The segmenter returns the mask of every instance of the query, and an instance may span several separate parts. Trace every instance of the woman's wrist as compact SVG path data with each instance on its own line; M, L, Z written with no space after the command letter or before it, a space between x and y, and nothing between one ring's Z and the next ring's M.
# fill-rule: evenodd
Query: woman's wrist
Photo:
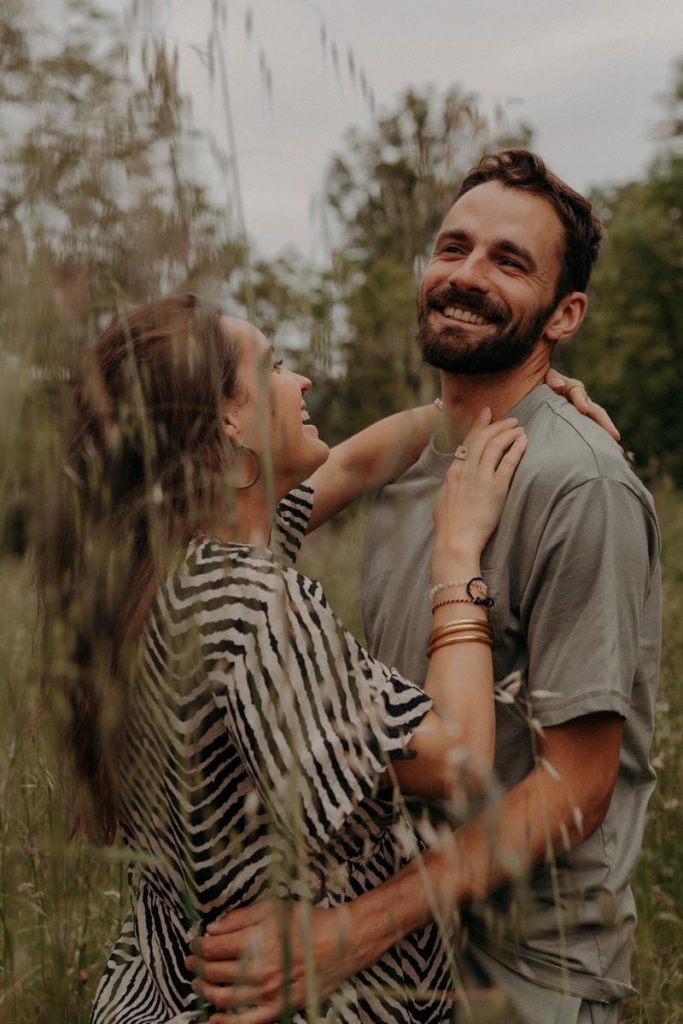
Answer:
M481 575L481 566L479 557L468 553L445 553L435 551L432 561L432 585L438 585L452 579L464 579L468 580Z

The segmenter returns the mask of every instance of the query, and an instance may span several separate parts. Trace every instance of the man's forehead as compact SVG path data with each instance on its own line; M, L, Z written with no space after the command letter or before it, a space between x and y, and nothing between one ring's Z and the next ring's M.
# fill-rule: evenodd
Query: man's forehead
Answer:
M542 259L557 255L564 243L564 229L559 217L552 205L546 198L522 189L507 187L496 181L490 181L474 187L458 199L447 213L441 226L439 233L456 231L463 232L487 244L508 240L528 248Z

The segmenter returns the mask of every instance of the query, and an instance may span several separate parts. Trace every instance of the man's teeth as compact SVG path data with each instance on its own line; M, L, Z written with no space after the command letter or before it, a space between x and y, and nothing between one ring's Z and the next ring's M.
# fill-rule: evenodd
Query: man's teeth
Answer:
M443 310L444 315L452 319L468 322L478 325L482 325L487 322L484 317L466 310L461 309L457 307L445 307Z

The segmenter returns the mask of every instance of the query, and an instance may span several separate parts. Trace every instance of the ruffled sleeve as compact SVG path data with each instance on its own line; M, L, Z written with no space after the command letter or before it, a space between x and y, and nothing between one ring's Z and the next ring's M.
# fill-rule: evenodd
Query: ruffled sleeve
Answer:
M307 528L313 506L314 490L309 481L295 488L279 502L276 511L276 516L271 540L273 549L284 564L293 565L297 559Z

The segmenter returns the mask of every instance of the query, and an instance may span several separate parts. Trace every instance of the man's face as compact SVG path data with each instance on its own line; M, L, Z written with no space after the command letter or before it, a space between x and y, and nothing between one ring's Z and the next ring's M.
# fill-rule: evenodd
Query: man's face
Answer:
M491 374L513 369L526 361L541 339L547 322L556 305L555 292L564 250L564 229L550 202L539 196L490 181L469 191L456 202L444 220L420 286L418 339L427 363L453 374Z

